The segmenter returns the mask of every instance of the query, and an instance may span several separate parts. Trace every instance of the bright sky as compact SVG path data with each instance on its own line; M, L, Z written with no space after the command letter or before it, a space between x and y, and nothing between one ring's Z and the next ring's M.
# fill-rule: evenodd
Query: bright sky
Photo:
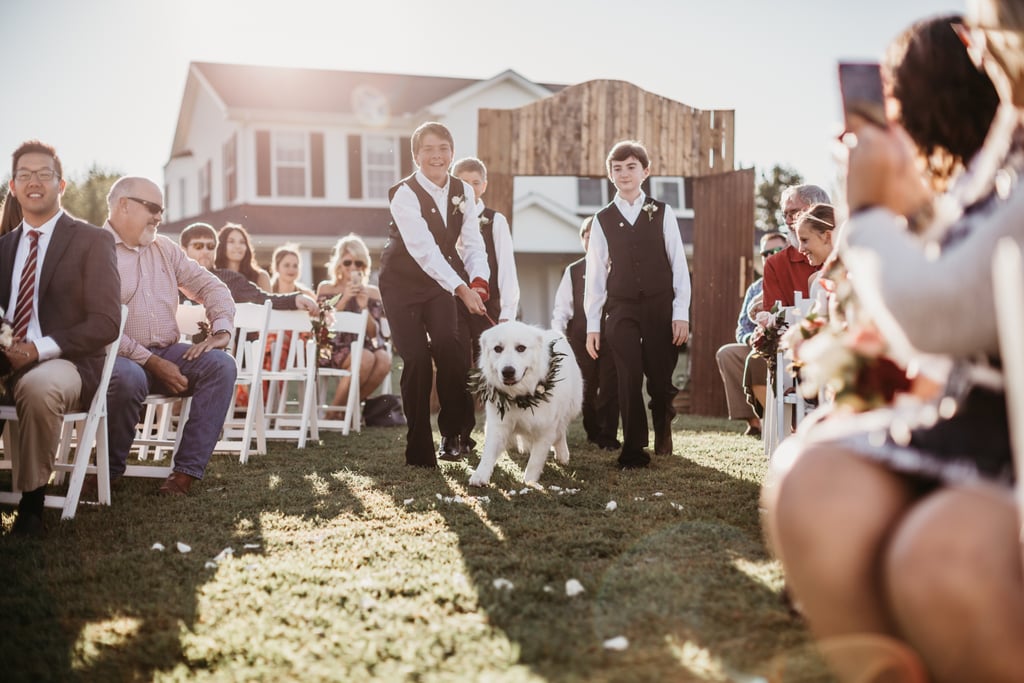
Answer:
M6 178L9 154L25 139L36 137L55 145L71 178L82 175L93 162L120 172L150 176L162 182L162 168L168 157L190 60L482 78L486 79L510 67L533 81L572 84L593 79L619 79L698 108L736 109L737 162L762 169L778 162L794 166L808 181L830 186L834 177L830 143L841 119L835 72L838 59L878 59L889 41L915 19L946 12L964 12L964 0L600 0L440 0L432 3L419 0L174 0L34 0L5 4L0 29L0 63L4 64L0 152Z

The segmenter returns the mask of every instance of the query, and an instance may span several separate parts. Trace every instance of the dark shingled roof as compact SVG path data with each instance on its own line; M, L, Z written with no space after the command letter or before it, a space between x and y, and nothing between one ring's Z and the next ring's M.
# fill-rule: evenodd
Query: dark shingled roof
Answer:
M339 237L353 232L365 238L386 237L390 216L389 208L332 207L288 206L241 204L160 225L160 231L168 233L179 233L190 224L196 222L206 222L218 229L227 222L240 223L256 239L266 236L297 235Z
M259 109L279 109L325 113L351 112L353 108L353 95L358 88L367 88L386 97L392 114L414 113L439 100L480 81L480 79L456 78L379 73L196 62L195 66L207 80L228 107Z

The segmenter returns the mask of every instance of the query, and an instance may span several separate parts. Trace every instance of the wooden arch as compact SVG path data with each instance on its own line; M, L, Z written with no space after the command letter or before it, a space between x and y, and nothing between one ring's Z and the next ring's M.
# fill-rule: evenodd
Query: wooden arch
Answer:
M720 345L733 341L736 319L744 291L752 276L750 257L754 226L754 169L734 171L734 112L730 110L702 110L653 94L625 81L597 80L571 86L549 97L512 110L480 109L477 153L488 165L488 205L512 219L513 185L515 176L553 176L604 177L607 152L620 139L639 139L650 151L653 175L693 178L694 253L691 265L691 412L707 415L725 414L725 395L714 355Z

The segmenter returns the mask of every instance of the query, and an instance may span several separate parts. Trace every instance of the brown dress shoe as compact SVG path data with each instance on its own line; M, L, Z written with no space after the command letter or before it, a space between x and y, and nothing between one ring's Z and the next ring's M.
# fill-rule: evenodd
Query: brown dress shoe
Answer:
M158 494L170 496L186 496L188 493L192 484L195 479L187 474L176 472L172 472L163 483L158 490Z

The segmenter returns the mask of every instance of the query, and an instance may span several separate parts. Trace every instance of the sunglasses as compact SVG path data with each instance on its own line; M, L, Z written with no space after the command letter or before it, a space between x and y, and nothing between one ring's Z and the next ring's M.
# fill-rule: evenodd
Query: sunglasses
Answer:
M154 216L164 212L164 207L157 203L147 200L129 196L128 199L138 203L150 212Z
M781 251L786 247L780 246L771 249L767 249L760 252L760 255L765 258L767 258Z
M345 259L340 263L345 267L350 267L354 265L358 268L364 268L367 264L363 261L359 260Z
M189 243L189 246L198 249L215 250L217 245L215 241L206 241L194 240Z

